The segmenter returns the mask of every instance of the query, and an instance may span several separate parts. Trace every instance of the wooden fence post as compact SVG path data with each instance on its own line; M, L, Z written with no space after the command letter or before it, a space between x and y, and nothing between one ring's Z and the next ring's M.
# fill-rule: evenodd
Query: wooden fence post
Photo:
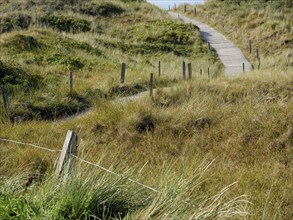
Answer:
M6 112L8 115L10 111L9 106L7 91L5 87L3 86L1 86L2 95L4 107L6 111Z
M151 73L150 76L150 97L153 98L153 73Z
M208 78L210 78L210 70L208 66Z
M211 46L209 41L208 43L208 50L210 53L211 50Z
M57 176L60 176L65 167L66 169L65 177L66 176L68 176L71 169L73 168L74 162L77 159L72 156L72 155L77 156L77 135L74 131L68 130L63 146L59 159L55 172L56 177Z
M158 65L158 72L160 78L161 75L161 62L159 60Z
M194 16L196 16L197 15L196 6L194 9Z
M256 58L259 59L259 49L257 47L256 52Z
M249 50L251 54L252 52L252 42L253 41L249 40Z
M243 73L245 73L245 63L242 63Z
M188 72L189 80L193 79L192 78L192 65L190 62L188 65Z
M72 95L73 91L73 73L74 72L70 71L70 95Z
M184 2L184 11L182 12L186 13L186 4Z
M14 124L19 124L21 121L21 117L19 116L15 116L13 119Z
M182 64L182 68L183 80L186 80L186 64L183 60Z
M125 78L126 64L124 63L122 63L121 73L121 77L120 82L122 85L125 81Z

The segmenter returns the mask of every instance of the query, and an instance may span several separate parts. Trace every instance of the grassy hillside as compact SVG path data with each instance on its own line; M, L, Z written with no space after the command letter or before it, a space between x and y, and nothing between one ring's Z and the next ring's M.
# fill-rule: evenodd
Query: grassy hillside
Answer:
M195 70L209 65L215 75L220 73L218 61L214 65L215 55L210 56L195 27L168 20L167 15L156 8L141 2L133 1L114 1L109 2L101 1L60 1L56 4L49 1L2 1L0 12L0 47L1 51L0 58L1 85L5 85L8 90L11 109L11 117L20 116L24 119L56 119L82 111L94 105L103 97L113 97L113 95L120 95L126 91L131 94L148 89L149 73L157 73L158 60L162 61L163 70L162 79L158 81L157 86L165 86L174 84L180 77L182 60L198 60L194 65ZM119 76L122 61L127 64L126 88L119 88ZM69 95L69 71L74 71L74 94ZM2 114L1 121L8 120ZM170 70L177 68L176 72Z
M78 160L75 169L69 177L54 178L53 172L60 152L51 152L29 146L0 140L0 219L228 219L292 219L293 119L293 74L290 64L291 57L284 56L290 47L266 54L264 61L275 66L243 74L236 78L221 77L222 68L214 53L208 53L207 46L201 39L196 27L170 20L166 13L146 3L128 0L114 1L56 1L0 1L2 35L0 35L0 83L9 89L11 108L11 115L6 115L1 107L0 137L33 144L55 150L61 150L68 129L78 132L78 156L92 163L91 165ZM146 97L137 100L121 101L115 98L148 90L149 73L155 73L155 85L157 89L153 99ZM193 63L193 81L181 81L182 60ZM127 63L126 85L119 85L121 62ZM68 74L71 69L74 74L74 93L70 95ZM208 14L212 4L218 4L218 11L224 10L221 6L225 2L211 1L203 7ZM16 125L10 122L9 117L20 114L24 120ZM92 110L78 117L64 117L88 108ZM157 77L157 66L160 59L162 66L162 77ZM101 166L121 175L116 175L94 166ZM211 68L212 78L207 78L207 67ZM152 188L147 188L137 184L136 180ZM162 88L176 85L167 91ZM240 12L235 9L235 20ZM203 69L203 75L199 75L199 69ZM237 8L237 3L229 6ZM262 48L269 47L264 43Z

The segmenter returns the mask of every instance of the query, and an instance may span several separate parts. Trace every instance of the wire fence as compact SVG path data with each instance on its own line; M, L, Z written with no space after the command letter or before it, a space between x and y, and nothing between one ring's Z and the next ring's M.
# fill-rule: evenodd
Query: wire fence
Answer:
M51 152L62 152L62 150L56 149L51 149L34 144L30 143L23 142L19 141L12 140L4 138L0 138L0 141L5 142L13 143L21 145L33 147L38 149L45 150ZM75 155L72 154L70 155L82 162L98 168L113 175L120 177L124 177L124 175L117 173L104 167L100 165L86 160ZM127 178L127 180L140 186L148 189L154 192L158 193L162 193L162 192L154 188L139 182L130 178Z

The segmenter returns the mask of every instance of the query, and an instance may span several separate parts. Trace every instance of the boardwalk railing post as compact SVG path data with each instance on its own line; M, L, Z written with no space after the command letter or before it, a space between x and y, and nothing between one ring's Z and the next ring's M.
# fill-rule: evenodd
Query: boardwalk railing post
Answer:
M73 91L73 73L74 72L70 71L70 95L72 95Z
M186 64L183 60L182 64L182 68L183 80L186 80Z
M192 78L192 65L190 62L188 65L188 72L189 80L193 79Z
M122 85L125 81L125 76L126 64L124 63L122 63L121 73L121 77L120 82Z
M5 87L3 86L1 86L2 95L4 107L7 114L9 114L10 111L9 106L7 91Z
M77 156L77 134L73 131L69 130L67 133L63 146L59 159L55 172L56 177L57 176L61 176L60 175L65 168L66 168L65 172L66 170L65 176L68 176L71 169L73 168L74 162L77 159L73 157L76 156Z
M150 76L150 97L153 98L153 73L151 73Z
M159 60L158 65L158 72L160 78L161 75L161 62Z

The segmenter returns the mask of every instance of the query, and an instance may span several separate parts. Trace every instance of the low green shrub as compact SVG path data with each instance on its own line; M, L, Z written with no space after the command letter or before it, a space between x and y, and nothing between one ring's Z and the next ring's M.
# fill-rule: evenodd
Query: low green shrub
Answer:
M45 55L40 55L35 57L35 61L38 63L45 63L53 65L63 65L67 67L67 69L72 70L77 70L81 69L85 66L84 62L79 58L81 57L74 56L70 56L60 53L51 53L53 54Z
M13 36L6 40L3 46L6 47L15 52L30 51L34 50L41 47L41 45L37 40L37 39L33 37L28 35L17 34Z
M31 23L32 19L32 17L28 15L24 14L15 14L8 16L0 17L0 33L9 32L15 29L27 29Z
M9 62L4 62L0 60L0 84L3 85L8 86L19 85L25 88L37 87L41 82L41 77L28 73L20 67L13 63Z
M124 9L123 8L112 3L103 3L99 5L95 3L91 2L86 4L84 4L86 5L79 10L82 12L82 13L94 16L109 16L122 14L124 11Z
M41 22L42 23L60 31L71 32L75 33L78 32L86 32L91 30L91 23L88 21L84 19L81 19L69 17L62 15L47 15L40 18Z

